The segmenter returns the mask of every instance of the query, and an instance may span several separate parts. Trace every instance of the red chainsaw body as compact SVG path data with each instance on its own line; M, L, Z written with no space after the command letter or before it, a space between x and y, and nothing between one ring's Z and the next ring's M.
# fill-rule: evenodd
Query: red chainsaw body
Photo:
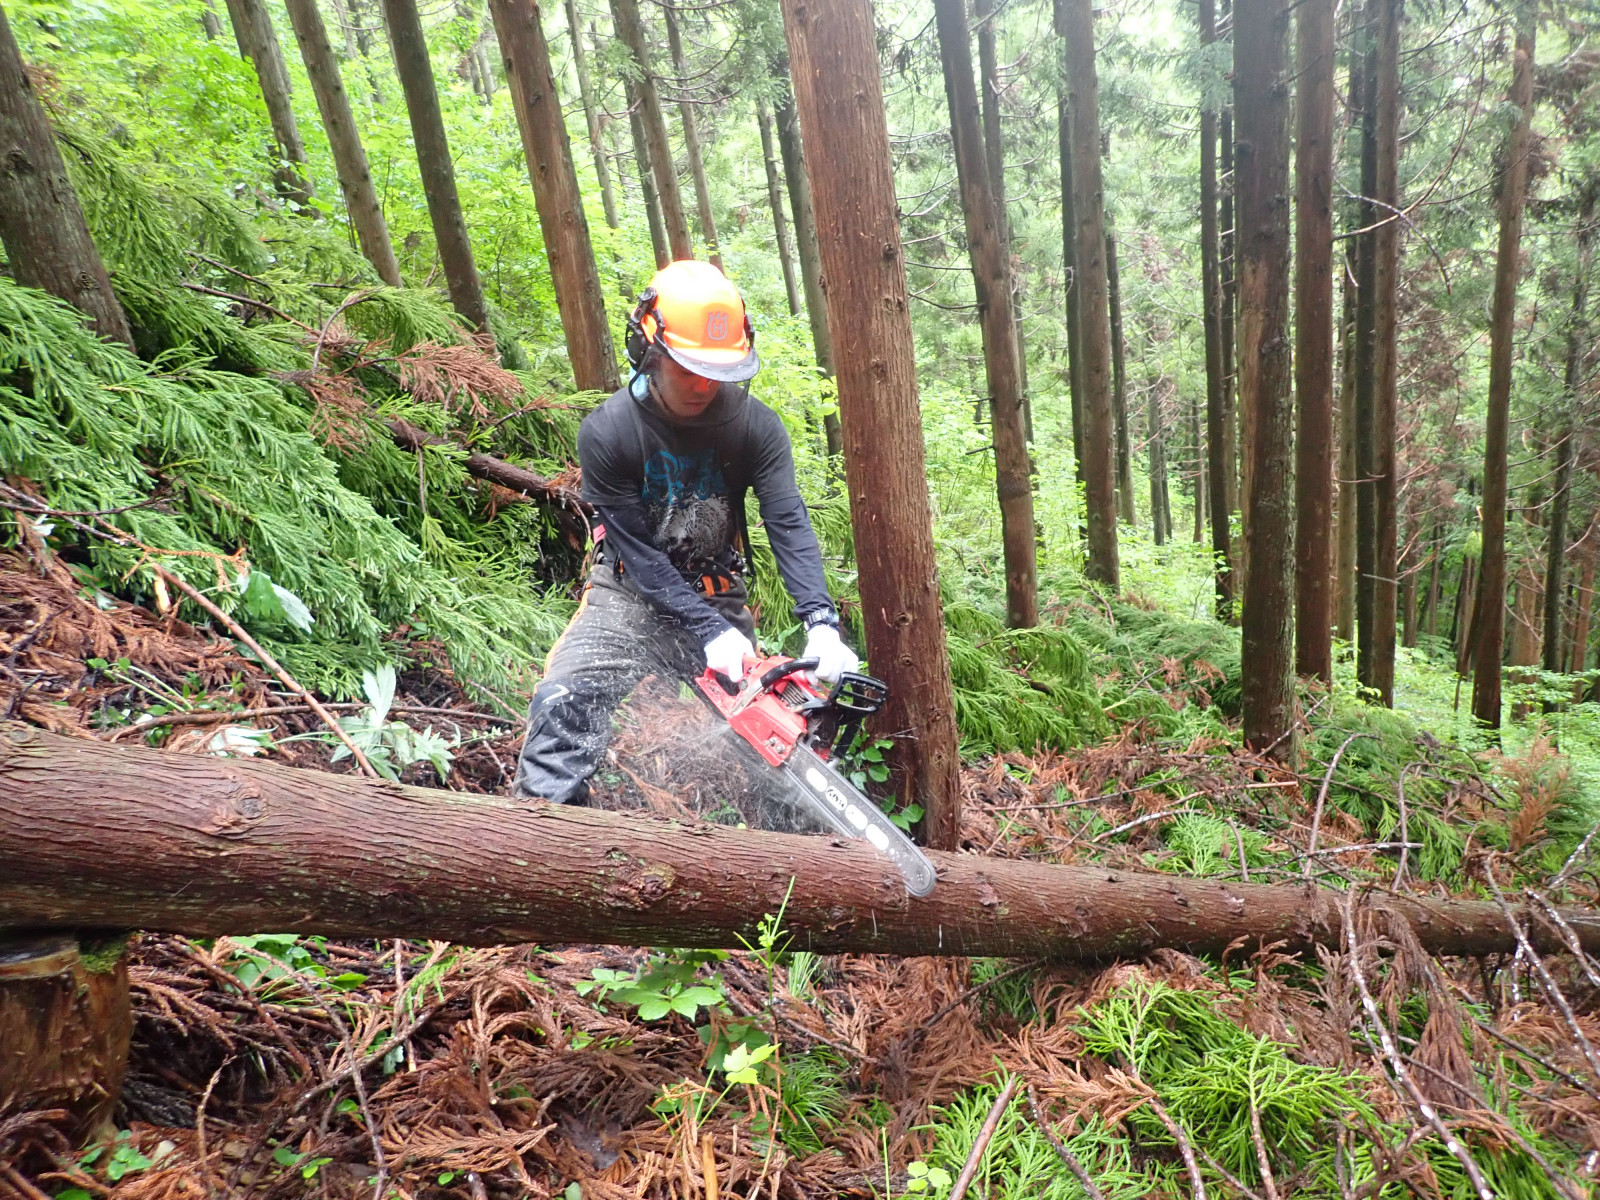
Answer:
M805 716L787 705L776 693L758 688L759 678L770 669L788 663L790 659L782 655L757 660L747 659L745 683L733 693L728 692L723 680L708 669L695 682L710 702L728 721L733 730L746 741L771 765L780 766L787 760L808 728ZM806 699L822 696L797 672L784 680L784 692L791 686L804 690Z

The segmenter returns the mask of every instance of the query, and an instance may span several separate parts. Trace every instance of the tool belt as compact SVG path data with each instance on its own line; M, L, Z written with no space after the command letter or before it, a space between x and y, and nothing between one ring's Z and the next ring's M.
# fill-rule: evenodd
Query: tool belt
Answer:
M679 574L701 596L712 597L726 594L738 587L743 588L748 571L746 559L736 550L731 550L729 562L725 564L712 560L699 559L678 567ZM610 565L617 576L625 575L626 571L621 559L607 553L604 543L604 526L597 526L595 532L597 561Z

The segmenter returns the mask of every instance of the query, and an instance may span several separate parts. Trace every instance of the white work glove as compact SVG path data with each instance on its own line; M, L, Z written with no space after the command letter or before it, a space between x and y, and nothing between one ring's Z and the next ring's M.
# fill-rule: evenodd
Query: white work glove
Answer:
M837 682L843 673L857 671L860 665L859 659L842 641L837 628L827 624L818 624L809 631L802 658L818 658L818 666L809 675L816 681L832 684Z
M704 645L707 668L723 675L733 682L739 682L745 675L744 661L746 657L756 657L755 646L738 630L731 627Z

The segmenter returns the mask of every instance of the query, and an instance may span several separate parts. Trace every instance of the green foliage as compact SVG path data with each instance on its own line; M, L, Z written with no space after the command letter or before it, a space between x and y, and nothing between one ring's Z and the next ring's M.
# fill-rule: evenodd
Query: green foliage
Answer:
M1289 1058L1288 1048L1247 1033L1217 1012L1226 999L1210 992L1181 992L1161 983L1139 979L1085 1012L1083 1030L1087 1050L1134 1071L1158 1092L1166 1109L1193 1140L1246 1183L1260 1179L1251 1125L1252 1107L1259 1115L1263 1138L1279 1161L1309 1174L1332 1195L1338 1192L1331 1150L1334 1120L1376 1122L1375 1114L1363 1094L1363 1080ZM1171 1141L1156 1115L1142 1108L1129 1116L1143 1141Z
M700 977L701 965L726 958L725 952L656 951L652 953L644 965L632 972L595 967L590 979L573 985L580 996L594 995L597 1002L613 1001L636 1009L639 1018L646 1021L657 1020L675 1013L694 1021L702 1009L727 1012L726 994L720 977L715 975L705 982Z
M369 705L357 714L339 719L339 725L379 772L387 778L398 780L400 773L414 763L427 762L433 767L442 786L447 783L452 763L452 751L459 739L447 738L430 730L416 730L400 720L389 720L388 714L394 698L396 679L393 666L385 662L376 669L363 672L363 690ZM349 747L330 733L318 733L317 738L334 743L335 748L330 761L339 761L350 755Z
M1059 626L1010 631L996 618L968 604L947 605L946 620L958 724L964 755L1017 750L1031 752L1040 747L1062 749L1096 739L1108 730L1088 668L1086 651L1073 632Z
M783 1142L793 1154L801 1158L824 1149L826 1135L838 1125L844 1114L849 1092L841 1081L849 1066L837 1054L824 1049L784 1056L780 1079L779 1131Z
M137 507L115 517L118 527L148 546L192 554L163 562L197 587L215 589L215 602L234 613L307 684L338 695L354 692L363 671L388 658L379 641L392 625L405 620L434 633L461 672L495 686L511 686L564 623L565 604L543 601L526 583L514 588L504 567L473 580L473 587L433 566L365 497L345 486L322 446L308 434L308 416L273 382L209 369L174 353L151 365L89 335L75 312L49 298L0 278L0 470L37 481L49 504L71 510ZM229 555L246 546L250 562L304 602L315 623L306 631L217 585L217 566L194 552ZM87 538L73 551L86 557L87 581L108 591L144 593L149 577L137 573L140 552ZM71 530L57 529L55 539L72 546Z
M1078 1180L1063 1167L1057 1152L1028 1114L1025 1097L1017 1095L1003 1113L974 1183L999 1200L1083 1200L1086 1194ZM1133 1200L1153 1194L1165 1179L1176 1178L1170 1168L1135 1168L1128 1139L1093 1115L1064 1144L1083 1165L1108 1200ZM934 1170L951 1179L965 1166L985 1120L998 1099L1003 1084L983 1084L960 1093L950 1104L933 1109L932 1146L925 1156L926 1171L911 1176L929 1181L921 1193L936 1195Z

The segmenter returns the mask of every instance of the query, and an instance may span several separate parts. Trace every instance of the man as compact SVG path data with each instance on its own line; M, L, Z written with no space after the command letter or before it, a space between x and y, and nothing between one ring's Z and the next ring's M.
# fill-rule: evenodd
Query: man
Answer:
M808 635L803 657L817 657L816 678L831 683L860 664L839 637L837 613L827 593L819 548L795 480L791 444L779 417L748 393L748 382L759 370L753 331L738 289L713 264L680 260L657 272L628 322L627 351L635 372L629 382L583 420L578 439L583 498L595 506L597 557L576 615L548 654L545 676L534 692L513 794L581 805L610 738L612 711L647 673L692 677L709 668L737 682L756 653L743 575L748 548L744 517L746 492L754 490L773 555Z

